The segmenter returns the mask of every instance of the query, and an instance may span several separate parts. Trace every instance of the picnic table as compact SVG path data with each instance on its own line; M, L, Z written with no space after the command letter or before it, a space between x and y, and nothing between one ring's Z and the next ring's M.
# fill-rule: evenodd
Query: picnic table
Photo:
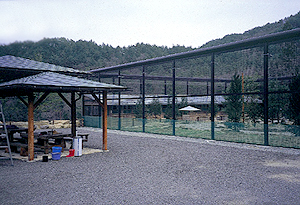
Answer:
M62 151L64 151L65 146L66 148L66 143L72 144L73 138L72 134L67 134L59 133L54 130L49 131L35 132L34 133L34 146L43 150L45 154L48 154L50 149L54 146L58 146L62 147ZM12 137L14 133L19 132L20 132L20 138L18 138L19 146L24 147L24 149L27 149L28 139L28 129L22 128L17 128L13 129L9 129ZM87 142L89 133L77 133L77 136L81 137L83 142Z
M49 153L49 148L51 148L54 146L58 146L62 147L62 151L64 151L65 143L65 139L69 139L73 136L70 134L64 134L60 133L54 134L49 133L51 134L44 134L38 135L37 140L37 144L41 146L44 150L44 153L47 154Z
M58 146L62 147L62 152L64 149L65 145L65 141L68 140L72 139L72 134L67 134L59 133L51 131L43 131L45 132L34 133L35 143L35 147L39 147L43 149L45 154L47 154L49 153L49 149L53 147L54 146ZM22 133L21 136L23 142L28 143L28 134L26 134Z
M12 143L14 139L13 136L16 133L28 133L28 128L20 128L14 125L6 125L7 130L10 143L11 141ZM1 126L0 133L1 134L5 133L4 126L2 123L0 126Z

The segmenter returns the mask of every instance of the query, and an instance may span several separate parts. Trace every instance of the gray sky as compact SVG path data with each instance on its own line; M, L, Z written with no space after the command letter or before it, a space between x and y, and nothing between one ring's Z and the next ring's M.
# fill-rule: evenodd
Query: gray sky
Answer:
M0 0L0 44L5 44L17 41L23 41L28 40L37 41L44 38L63 37L75 40L91 40L99 44L107 44L121 47L143 42L160 46L164 45L170 47L174 45L183 45L187 46L198 47L211 40L221 38L227 34L238 33L242 33L255 27L275 22L300 12L300 0Z

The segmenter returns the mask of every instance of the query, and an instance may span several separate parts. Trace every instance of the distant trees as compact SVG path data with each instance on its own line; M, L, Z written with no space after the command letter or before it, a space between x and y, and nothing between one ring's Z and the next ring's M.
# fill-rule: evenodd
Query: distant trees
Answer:
M71 114L69 106L56 94L52 93L38 106L34 109L34 120L51 120L70 119ZM16 97L11 97L10 98L0 99L3 105L3 109L5 116L6 121L28 121L28 109L25 104L24 104ZM76 114L77 118L81 118L81 102L78 100L76 104L77 108L77 112ZM64 96L68 99L71 96ZM24 100L27 101L26 97L24 97ZM37 99L40 96L36 96Z
M62 38L45 38L37 42L29 41L12 43L8 45L0 45L0 56L11 55L54 64L66 67L70 67L82 70L87 70L114 65L152 58L192 50L192 48L178 45L171 48L140 43L126 47L117 47L115 48L110 45L103 44L99 45L92 41L86 41L82 40L74 41L70 39Z
M176 97L175 100L175 116L176 118L182 114L180 113L179 108L181 108L187 106L188 102L187 103L187 98L181 98L181 99L180 103ZM168 98L167 104L165 109L164 110L164 114L165 118L170 119L174 118L173 117L173 104L170 98Z
M292 120L295 126L296 125L300 125L300 75L299 75L293 79L289 86L291 93L289 100L290 100L289 107L288 116L289 114L290 120Z
M158 98L153 98L152 102L145 107L145 114L148 116L153 116L156 118L162 114L164 114L164 117L168 119L172 119L173 115L172 102L170 98L168 100L167 104L163 109L163 105L160 103ZM176 118L180 116L181 112L180 114L179 108L181 108L187 106L187 98L182 98L180 103L176 97L175 108L175 112ZM142 100L138 100L134 109L133 112L136 118L142 118Z
M138 100L135 106L135 110L134 108L133 112L136 118L142 118L143 109L142 100Z
M62 66L85 70L109 66L168 55L180 52L185 52L193 50L194 48L177 45L171 47L159 46L141 43L125 47L112 47L111 45L103 44L99 45L95 42L82 40L76 41L64 38L46 38L37 42L30 41L18 42L12 43L8 45L0 45L0 56L11 55L51 63ZM262 76L261 61L261 48L255 48L240 52L241 51L218 54L215 60L216 68L215 72L218 77L228 79L238 68L244 68L248 74ZM294 42L289 42L270 46L271 52L273 56L270 62L272 70L271 77L290 75L294 75L300 73L299 60L299 56L297 50L299 47L299 41ZM210 41L201 48L213 46L253 37L260 36L284 30L289 30L295 28L299 28L300 22L300 13L275 23L253 29L242 34L238 34L228 35L221 39ZM202 57L193 59L176 60L176 77L194 77L209 78L210 74L209 57ZM35 111L37 118L68 118L68 108L59 98L51 95L48 100L38 107ZM281 109L285 109L288 107L289 114L289 118L293 119L294 124L298 124L297 107L292 108L288 106L288 97L282 95L272 94L269 97L269 111L271 119L278 119L283 112ZM239 122L241 118L242 108L242 95L231 95L226 98L226 111L230 122ZM9 113L10 119L27 119L26 113L26 107L17 99L4 99L4 106ZM258 119L262 117L262 106L257 102L258 96L248 97L245 101L245 112L250 119L255 123ZM176 83L176 93L194 95L203 95L208 94L208 85L194 83L190 83L188 89L180 83ZM172 67L169 63L147 67L147 75L162 76L171 76ZM226 92L233 93L241 93L241 77L235 73L230 89ZM147 108L147 112L157 116L162 108L158 105L157 101L153 101ZM165 117L170 119L173 117L172 110L172 103L170 99L164 110ZM146 87L150 92L157 91L155 94L162 93L163 89L155 84L151 87L146 83ZM142 118L142 106L141 101L139 101L134 112L136 117ZM128 84L134 94L140 91L139 86L132 86L132 84ZM296 95L290 98L290 106L298 100ZM178 109L182 105L176 101L176 116L180 115ZM127 70L121 72L128 74L136 74L136 70ZM290 86L290 89L298 88L296 79ZM171 86L166 82L166 93L169 94L171 90ZM126 85L129 81L124 80L122 84Z
M15 97L11 97L13 98L9 98L1 99L1 102L3 106L3 111L5 116L5 120L8 121L27 121L28 117L27 113L27 107L18 99Z
M148 112L150 115L154 115L155 118L157 118L157 116L160 116L162 112L162 105L160 104L158 99L157 98L153 98L152 102L150 102L152 103L148 105Z
M242 114L242 95L239 94L242 93L242 80L241 76L236 73L232 78L232 80L230 84L230 87L228 91L231 95L228 96L224 99L226 100L225 104L226 106L225 111L228 115L228 118L230 122L234 122L236 123L240 122L240 121Z

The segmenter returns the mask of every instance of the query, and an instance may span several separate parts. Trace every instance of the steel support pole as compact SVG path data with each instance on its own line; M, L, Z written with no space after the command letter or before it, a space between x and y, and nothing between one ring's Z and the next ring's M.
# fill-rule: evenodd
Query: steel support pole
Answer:
M186 91L186 95L189 95L189 81L187 81L187 82L186 86L187 84Z
M176 81L175 77L176 79L175 64L175 60L173 61L172 74L172 120L173 124L172 122L173 127L172 131L173 135L177 134L175 133L175 129L176 113Z
M82 102L82 116L84 119L85 113L85 97L83 93L82 96L82 100L81 98Z
M30 161L34 159L34 97L33 93L32 93L28 95L28 160Z
M71 95L71 128L72 126L71 131L71 133L74 138L76 135L76 107L75 92L72 92Z
M164 94L167 95L167 81L165 79L164 84Z
M98 102L98 117L99 115L98 123L98 127L101 128L102 128L102 123L103 119L102 121L103 115L102 107ZM98 98L101 99L101 96L99 92Z
M121 93L119 90L118 95L118 129L121 130ZM118 85L121 85L121 79L120 74L121 76L120 70L119 70Z
M146 119L145 115L146 117L145 112L145 66L143 66L142 77L142 123L143 121L142 126L143 132L145 132L145 119L146 121L145 117Z
M98 127L101 128L102 128L102 123L103 119L102 121L103 115L102 117L103 114L102 107L99 103L98 106L98 118L99 116L98 123ZM98 80L100 83L100 72L98 75ZM101 99L100 94L99 92L98 98Z
M103 118L102 122L103 122L102 130L103 128L103 142L102 149L105 151L107 151L107 91L103 91Z
M268 110L268 74L268 59L269 55L268 50L268 45L267 42L264 46L264 89L263 93L264 99L264 144L265 146L269 145L268 128L268 117L269 119Z
M215 92L214 85L215 87L214 78L214 65L215 55L216 54L212 53L211 60L211 139L214 140L215 138L214 129L215 125L214 118L215 108L214 106Z

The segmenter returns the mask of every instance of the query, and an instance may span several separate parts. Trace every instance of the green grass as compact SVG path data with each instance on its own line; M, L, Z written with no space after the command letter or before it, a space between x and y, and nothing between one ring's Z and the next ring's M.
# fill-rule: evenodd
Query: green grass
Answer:
M215 140L235 142L264 145L264 128L263 124L241 124L236 129L230 126L230 123L223 123L219 122L215 124ZM177 120L175 123L175 132L176 136L196 138L211 139L211 122L182 121ZM300 136L296 136L290 132L287 126L279 124L272 125L269 125L269 144L272 146L288 147L295 148L300 148ZM145 122L145 132L149 133L169 135L173 135L173 124L172 120L160 119L147 119ZM143 119L121 118L121 130L125 131L142 132L143 130ZM98 127L99 123L99 117L85 117L86 126ZM108 117L108 129L119 129L119 118Z

